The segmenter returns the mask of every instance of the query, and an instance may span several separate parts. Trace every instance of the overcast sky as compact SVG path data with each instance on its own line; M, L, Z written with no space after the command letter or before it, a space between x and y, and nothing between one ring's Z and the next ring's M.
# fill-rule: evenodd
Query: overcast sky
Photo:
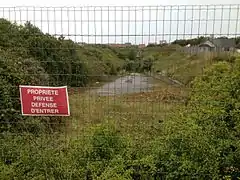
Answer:
M23 0L19 1L15 0L9 0L4 2L0 2L0 17L22 24L28 20L40 28L44 32L57 35L61 34L75 41L91 43L121 43L130 42L136 44L142 43L157 42L161 40L171 41L178 39L195 37L199 35L206 35L215 34L215 36L240 36L240 8L238 0L230 0L226 1L220 0L181 0L181 4L178 0L161 1L157 0L140 1L134 0L129 1L124 0L120 1L106 0L99 1L95 0L80 1L75 0L55 1L44 0L38 1Z

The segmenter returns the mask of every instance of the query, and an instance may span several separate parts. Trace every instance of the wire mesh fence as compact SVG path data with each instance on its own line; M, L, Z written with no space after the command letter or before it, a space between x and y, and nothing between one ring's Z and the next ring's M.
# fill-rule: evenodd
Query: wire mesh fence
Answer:
M239 177L239 138L238 134L239 104L239 70L240 28L240 4L226 5L143 6L59 7L0 7L0 87L1 167L4 171L0 173L1 179L98 179L183 179L187 178L205 179L235 177ZM70 111L70 116L23 116L21 112L19 85L56 87L67 86ZM52 98L41 97L44 102L34 106L40 109L51 105L47 104Z

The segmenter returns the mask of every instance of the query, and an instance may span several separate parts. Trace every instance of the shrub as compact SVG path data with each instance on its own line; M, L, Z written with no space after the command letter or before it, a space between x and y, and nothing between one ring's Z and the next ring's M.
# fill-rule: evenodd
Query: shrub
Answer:
M227 176L235 177L238 172L240 167L239 160L239 139L239 129L240 125L239 112L239 93L240 85L239 81L240 77L240 61L238 60L232 65L226 62L219 62L216 64L205 70L203 76L197 77L193 83L193 89L187 106L168 121L163 124L164 133L163 137L156 139L156 145L154 149L154 154L156 154L156 160L157 168L166 172L168 178L180 178L184 176L193 177L200 179L218 179ZM233 171L229 171L229 169L233 169Z

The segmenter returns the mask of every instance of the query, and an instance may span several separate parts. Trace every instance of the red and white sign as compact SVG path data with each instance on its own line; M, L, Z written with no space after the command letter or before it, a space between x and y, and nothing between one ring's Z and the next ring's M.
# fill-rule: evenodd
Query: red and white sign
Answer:
M21 103L22 115L31 116L68 116L70 115L69 102L68 97L67 86L61 87L55 87L33 86L26 86L20 85L20 95Z

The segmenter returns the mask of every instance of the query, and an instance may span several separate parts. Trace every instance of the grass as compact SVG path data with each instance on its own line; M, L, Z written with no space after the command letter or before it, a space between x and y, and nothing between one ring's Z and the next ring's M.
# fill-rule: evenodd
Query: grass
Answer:
M188 94L189 89L172 86L158 80L156 80L152 92L147 92L127 94L120 96L99 96L89 93L89 90L84 90L76 91L70 95L70 100L71 116L68 120L68 133L72 135L81 135L82 132L89 127L95 124L111 121L115 123L122 133L135 137L143 136L150 138L153 133L158 133L159 129L158 128L160 123L166 120L180 107L184 105L184 101ZM154 65L154 72L159 71L166 70L168 74L172 74L172 77L183 82L187 82L191 80L193 76L201 75L202 71L202 68L210 64L211 64L211 57L205 54L205 57L199 55L197 56L187 56L176 51L164 56L160 52L157 56L153 54L154 56L159 58L159 60L155 60ZM153 51L157 52L156 47ZM148 49L152 51L153 49Z
M161 57L160 60L155 62L154 66L155 72L161 71L165 71L167 75L183 83L184 84L188 84L193 78L193 77L197 76L201 74L204 67L209 65L209 63L211 63L208 58L200 56L201 55L195 56L190 56L182 55L177 53L173 53L173 54L167 57Z
M105 47L97 46L86 45L84 46L78 47L77 52L79 56L83 61L88 71L88 75L91 79L99 81L105 81L106 77L106 74L116 74L118 69L121 69L124 63L124 59L120 59L111 49Z
M158 74L156 73L163 72L168 76L183 83L183 84L188 85L193 79L193 78L202 74L204 68L209 66L214 62L214 58L219 57L224 59L229 58L229 57L234 54L228 52L218 53L209 52L199 53L196 55L185 54L178 51L176 47L172 46L170 47L160 48L162 47L147 48L143 53L144 58L152 57L154 59L153 66L153 73Z
M171 87L167 87L167 85L160 82L157 83L153 89L153 92L143 92L139 93L127 94L120 96L101 96L93 95L86 91L82 93L76 92L70 95L70 100L71 116L68 120L68 131L70 135L80 135L86 129L94 124L102 123L108 121L114 122L120 131L135 138L139 138L140 136L144 136L144 139L151 138L153 134L158 133L158 125L170 116L177 108L183 104L182 100L183 100L185 95L183 90L179 89L175 89Z
M187 97L190 89L188 88L170 86L163 82L156 80L152 92L146 92L112 96L99 96L89 93L89 90L74 91L70 95L70 100L71 116L68 120L68 133L71 135L81 135L82 132L89 127L96 124L110 121L116 124L119 130L124 133L134 137L145 136L145 138L151 137L153 133L158 133L159 129L158 128L160 123L166 120L180 107L184 105L184 101ZM167 73L171 75L175 79L179 80L187 84L196 76L201 75L204 67L213 63L214 54L200 54L196 56L187 56L178 52L174 52L167 56L158 55L159 60L155 60L154 69L156 71L167 70Z

